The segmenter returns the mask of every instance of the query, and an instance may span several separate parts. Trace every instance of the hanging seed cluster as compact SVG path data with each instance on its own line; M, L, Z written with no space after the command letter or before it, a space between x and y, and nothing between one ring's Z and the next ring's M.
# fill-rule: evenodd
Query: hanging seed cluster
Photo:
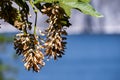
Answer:
M68 17L66 15L64 11L61 7L56 4L55 5L53 4L44 4L41 10L43 12L41 13L48 14L46 15L50 18L46 21L50 24L49 25L47 31L46 29L47 37L45 44L45 55L49 57L47 58L49 58L53 57L55 60L59 57L63 57L61 56L63 55L65 50L64 50L66 47L66 36L65 38L66 34L67 36L66 27L69 27L70 25L69 20L68 22Z
M20 7L19 10L17 12L18 15L16 16L16 20L14 20L14 26L18 29L24 31L26 33L27 33L27 29L31 30L32 26L31 25L32 23L28 21L29 9L29 7L26 2L22 3L24 5L21 9Z
M43 66L44 66L45 63L43 62L44 56L42 52L41 53L41 48L39 43L38 40L38 36L36 36L32 34L27 34L19 33L21 34L17 34L15 37L14 43L15 49L17 54L20 55L22 54L24 58L23 61L24 62L26 63L24 65L27 70L30 70L31 67L34 71L39 72L40 68Z
M24 7L19 9L19 10L14 7L13 8L13 3L12 2L14 1L10 0L1 0L0 3L0 19L3 19L7 22L14 26L18 29L21 30L26 31L28 30L24 30L28 28L30 31L31 27L31 22L28 21L28 15L29 11L28 13L29 9L29 8L26 3L23 3Z
M29 11L29 7L25 1L23 0L19 2L18 0L2 0L0 3L0 18L3 19L13 25L19 30L22 32L17 34L16 35L14 39L14 47L16 51L16 54L24 56L23 57L23 59L24 65L27 70L31 70L31 69L36 72L39 72L40 70L45 64L46 59L48 59L52 58L55 60L56 60L64 54L66 47L66 34L67 36L66 28L70 26L71 25L69 22L69 17L67 16L66 15L64 11L58 4L59 3L47 3L39 5L39 9L41 12L49 17L46 21L49 25L47 29L45 31L41 32L43 36L43 32L44 34L44 39L43 39L39 36L37 36L36 31L35 33L37 18L37 14L36 15L34 28L34 32L33 34L28 32L28 30L32 30L32 24L28 19ZM12 5L12 1L18 4L19 8L19 9L14 8ZM33 10L35 10L37 6L33 6L32 4ZM21 4L24 6L19 6ZM36 13L38 12L34 12ZM23 1L25 2L22 2Z
M11 0L0 0L0 19L3 19L11 24L14 24L14 20L16 19L16 16L18 16L17 9L13 7L12 8L12 4Z
M16 20L14 20L14 24L13 25L18 29L26 32L27 34L27 29L31 30L32 27L31 26L32 23L28 21L28 13L24 10L26 9L21 9L23 10L19 10L18 13L17 11L18 15Z

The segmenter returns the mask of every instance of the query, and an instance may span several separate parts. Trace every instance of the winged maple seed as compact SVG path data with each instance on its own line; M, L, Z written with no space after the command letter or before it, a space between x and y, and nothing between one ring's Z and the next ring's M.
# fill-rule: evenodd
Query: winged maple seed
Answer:
M31 34L27 34L19 33L21 34L17 34L15 37L14 44L16 51L17 54L19 55L23 55L24 57L23 61L26 63L24 65L27 70L30 70L31 67L34 71L39 72L40 68L44 66L45 65L44 61L43 63L44 55L42 54L40 45L37 38L38 38L38 36Z
M57 57L61 57L62 57L62 54L63 56L65 50L64 50L66 47L66 42L65 42L67 33L65 27L69 27L70 25L69 21L67 20L69 19L66 15L64 11L61 7L56 4L53 4L48 3L44 4L42 9L41 10L43 14L47 14L49 17L49 19L47 21L49 24L47 31L46 29L47 37L46 41L44 45L45 45L45 53L47 57L48 55L48 58L53 57L56 61Z

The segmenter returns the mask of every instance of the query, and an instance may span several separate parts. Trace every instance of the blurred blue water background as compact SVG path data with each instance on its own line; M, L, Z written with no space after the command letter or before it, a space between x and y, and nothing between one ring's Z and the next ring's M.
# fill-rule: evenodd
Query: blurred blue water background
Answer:
M13 54L15 54L15 50L13 48L13 43L0 43L0 59L1 59L7 64L14 65L18 70L18 74L15 76L16 80L120 80L120 35L73 35L69 36L68 37L67 43L68 42L66 51L64 57L56 61L51 60L48 62L47 62L45 67L43 67L39 73L37 73L30 71L25 70L21 58L15 59L15 61L12 57Z

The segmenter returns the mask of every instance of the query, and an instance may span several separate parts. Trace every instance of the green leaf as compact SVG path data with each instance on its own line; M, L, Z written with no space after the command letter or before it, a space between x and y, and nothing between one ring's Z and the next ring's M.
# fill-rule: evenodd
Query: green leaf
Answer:
M89 3L81 2L67 2L63 1L63 4L70 7L71 8L77 9L83 13L89 15L97 17L103 17L103 15L102 15L95 10ZM65 8L65 10L66 10L66 9Z
M64 10L68 17L69 16L71 15L71 9L73 8L63 3L60 3L60 5Z

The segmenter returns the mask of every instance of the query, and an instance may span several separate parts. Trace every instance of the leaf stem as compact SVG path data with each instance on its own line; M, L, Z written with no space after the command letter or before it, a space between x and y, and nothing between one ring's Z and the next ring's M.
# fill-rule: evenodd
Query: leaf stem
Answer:
M36 27L37 23L37 12L35 12L35 20L34 31L35 36L36 34L36 29L37 25Z
M36 31L37 25L36 27L37 23L37 14L38 10L36 9L32 0L30 0L30 3L35 13L35 20L34 31L34 35L36 35Z

